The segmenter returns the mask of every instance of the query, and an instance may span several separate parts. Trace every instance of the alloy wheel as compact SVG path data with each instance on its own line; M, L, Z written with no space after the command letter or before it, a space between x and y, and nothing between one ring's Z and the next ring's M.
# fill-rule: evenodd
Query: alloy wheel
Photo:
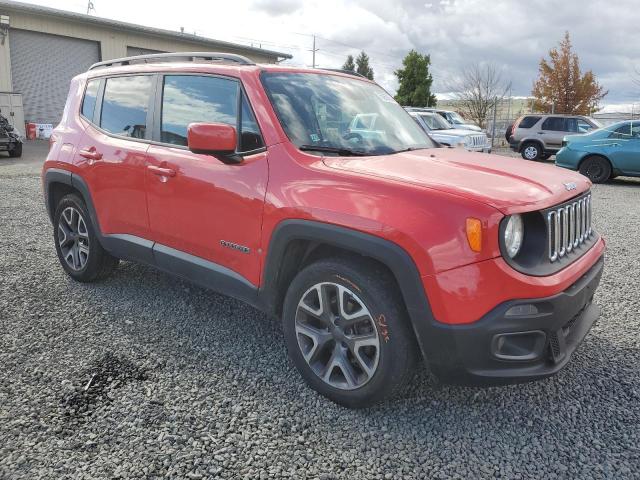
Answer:
M535 159L538 155L538 151L536 147L532 146L527 146L524 150L525 157L530 160L531 160Z
M59 218L57 232L58 242L62 256L68 266L75 271L81 271L85 266L89 257L90 248L89 236L85 220L79 210L73 207L67 207L62 212Z
M304 293L297 306L295 325L298 346L305 360L313 372L323 381L332 387L344 390L352 390L363 386L373 377L378 366L380 354L380 341L373 318L363 301L350 289L336 283L324 282L313 286Z

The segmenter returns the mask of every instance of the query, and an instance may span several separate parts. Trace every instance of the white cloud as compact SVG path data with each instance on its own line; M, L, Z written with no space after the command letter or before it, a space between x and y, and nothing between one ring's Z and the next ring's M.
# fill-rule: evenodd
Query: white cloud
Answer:
M631 79L635 65L640 66L640 45L635 40L640 13L634 0L619 0L613 4L607 0L530 0L526 2L510 0L398 0L240 0L202 3L196 0L182 0L178 9L174 4L140 0L133 2L126 0L94 0L98 15L141 24L177 30L183 25L187 32L291 53L295 57L290 63L296 65L311 65L312 34L316 33L317 65L339 68L348 54L357 54L362 49L368 53L378 82L389 91L394 91L397 85L393 71L400 67L402 57L412 48L431 55L435 90L444 92L466 63L472 61L489 61L503 67L506 77L512 80L514 95L528 95L537 73L538 62L562 37L566 29L570 31L575 48L580 57L583 69L592 69L606 89L610 89L609 102L633 102L640 92ZM31 0L36 3L83 12L87 5L79 0Z

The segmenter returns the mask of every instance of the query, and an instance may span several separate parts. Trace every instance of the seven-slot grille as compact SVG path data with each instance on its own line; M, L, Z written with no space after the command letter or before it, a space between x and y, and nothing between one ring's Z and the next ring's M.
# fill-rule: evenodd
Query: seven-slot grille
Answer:
M478 134L474 135L470 135L470 145L468 146L475 147L484 147L487 143L487 139L486 135L482 134Z
M582 197L560 207L555 208L547 213L549 256L549 260L553 262L565 256L587 241L592 232L591 217L592 219L591 206L591 194L589 193Z

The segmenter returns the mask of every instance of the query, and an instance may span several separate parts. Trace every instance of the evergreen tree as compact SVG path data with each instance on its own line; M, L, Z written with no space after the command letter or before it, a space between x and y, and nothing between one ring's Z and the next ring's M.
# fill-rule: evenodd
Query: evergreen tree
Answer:
M342 69L354 72L356 67L355 68L354 58L352 55L348 55L346 62L343 64Z
M430 56L420 54L412 49L403 60L403 67L393 73L397 76L399 83L399 87L395 98L397 102L404 106L425 107L434 107L436 104L436 97L431 92L431 88L433 80L429 71L430 63Z
M356 65L356 72L365 77L371 80L375 79L374 78L374 73L372 69L369 64L369 56L363 51L358 55L355 61Z

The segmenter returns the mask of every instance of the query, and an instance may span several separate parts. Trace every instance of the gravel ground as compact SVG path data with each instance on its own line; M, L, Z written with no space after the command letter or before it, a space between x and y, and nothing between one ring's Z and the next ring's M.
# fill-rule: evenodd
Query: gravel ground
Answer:
M596 225L608 240L608 260L596 301L604 308L602 317L566 369L551 379L519 386L479 389L441 386L422 372L402 398L368 410L354 412L335 405L307 388L287 359L280 326L250 307L139 265L122 263L115 276L99 284L85 285L72 282L58 265L52 241L52 229L44 211L38 174L47 145L28 143L23 161L0 158L0 478L248 478L352 479L367 478L640 478L640 245L640 180L626 179L594 188Z

